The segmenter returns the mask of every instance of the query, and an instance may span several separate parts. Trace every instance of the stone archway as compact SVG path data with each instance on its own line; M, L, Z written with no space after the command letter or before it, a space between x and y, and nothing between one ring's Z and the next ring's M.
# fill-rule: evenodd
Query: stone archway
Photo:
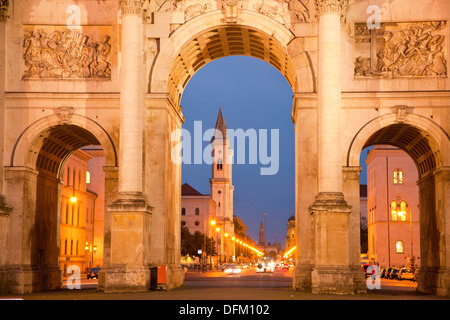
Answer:
M450 175L448 154L450 146L450 138L444 130L431 120L420 115L408 114L399 119L398 106L393 113L378 117L365 125L355 136L348 150L346 166L343 171L352 172L359 182L359 159L360 153L364 148L379 144L390 145L400 148L410 156L416 165L419 178L417 182L419 190L420 224L421 266L418 283L418 292L445 296L449 294L450 258L447 244L450 238L450 231L448 227L450 204L448 197L450 189ZM357 191L351 179L344 183L350 199L354 198ZM356 230L349 230L350 233L356 233Z
M62 279L59 263L60 244L59 232L61 205L61 172L65 162L72 153L82 147L90 145L103 145L106 155L106 162L108 167L117 167L117 158L114 143L105 130L95 122L83 116L75 115L63 119L55 115L38 120L24 130L17 140L12 152L10 166L5 167L5 194L12 208L8 221L7 237L8 249L3 253L6 257L5 277L2 286L6 292L17 293L23 293L60 288ZM106 197L109 202L113 196L115 179L107 173ZM109 242L105 241L106 248Z
M179 280L182 276L179 271L179 235L181 188L181 166L173 163L170 157L172 149L178 142L171 139L171 133L180 128L184 120L180 104L181 97L190 78L203 66L213 60L232 55L243 55L258 58L272 65L286 78L294 92L301 90L308 92L315 89L314 73L307 52L293 50L299 46L298 41L288 29L264 15L257 15L252 12L241 12L241 24L227 24L223 22L223 13L218 11L202 15L179 27L162 46L151 69L147 98L147 122L146 126L144 154L151 154L153 158L146 158L145 163L146 178L144 185L148 198L148 203L153 206L152 219L153 230L152 237L155 263L169 264L169 277ZM167 232L163 235L162 225Z

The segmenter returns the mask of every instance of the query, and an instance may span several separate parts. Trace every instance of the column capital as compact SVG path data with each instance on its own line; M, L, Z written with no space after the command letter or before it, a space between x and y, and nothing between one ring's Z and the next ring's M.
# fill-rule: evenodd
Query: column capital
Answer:
M315 4L317 13L319 15L327 13L335 13L339 14L348 7L349 0L315 0Z
M122 15L136 15L141 16L143 13L143 7L144 1L142 0L121 0L120 2L120 6Z

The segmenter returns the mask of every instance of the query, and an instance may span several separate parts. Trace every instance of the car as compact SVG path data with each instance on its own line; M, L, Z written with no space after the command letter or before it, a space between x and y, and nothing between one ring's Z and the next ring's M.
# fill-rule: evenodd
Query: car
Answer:
M407 268L402 268L399 272L397 277L398 281L405 280L413 280L414 276L414 272L411 269Z
M98 276L100 269L101 268L98 267L94 268L90 268L92 269L88 270L87 275L87 279L94 279L94 278L98 279Z
M231 274L238 274L242 271L240 267L236 265L227 265L224 269L223 271L226 273Z
M415 282L417 282L418 272L419 274L419 268L417 268L416 270L415 268L414 275L412 281Z
M287 271L290 267L289 264L285 263L283 264L282 265L282 269L287 269Z
M369 264L365 264L362 266L365 276L366 277L372 276L371 275L376 273L378 266Z
M389 274L388 279L396 279L398 276L398 274L400 270L397 268L393 268L391 272Z

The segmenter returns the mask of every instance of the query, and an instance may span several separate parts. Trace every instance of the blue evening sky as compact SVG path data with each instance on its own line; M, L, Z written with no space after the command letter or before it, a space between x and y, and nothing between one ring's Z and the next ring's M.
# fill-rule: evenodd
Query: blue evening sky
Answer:
M186 120L182 127L191 133L192 141L191 154L194 150L194 121L202 121L203 132L208 129L214 128L220 106L228 129L258 130L266 129L268 133L268 154L270 158L270 133L272 129L279 129L279 169L276 175L260 175L260 168L268 166L260 163L258 155L258 164L248 164L248 143L246 149L246 164L236 164L236 158L233 166L234 204L234 214L241 218L248 228L247 234L257 243L259 229L264 213L267 213L267 242L279 241L285 247L287 220L294 212L294 154L294 125L291 119L293 93L287 81L279 71L264 61L254 58L242 56L232 56L213 61L202 68L190 79L182 97L181 104ZM188 183L203 194L210 194L210 186L211 168L209 164L182 164L182 183ZM202 151L209 142L204 141Z

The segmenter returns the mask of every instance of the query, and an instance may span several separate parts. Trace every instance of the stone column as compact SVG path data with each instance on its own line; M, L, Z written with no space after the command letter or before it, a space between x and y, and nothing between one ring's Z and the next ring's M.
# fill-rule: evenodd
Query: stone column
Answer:
M152 209L144 199L143 190L143 122L145 103L145 93L143 77L143 71L145 67L143 60L143 42L144 38L142 12L143 0L121 0L120 5L122 17L121 52L120 81L120 139L118 197L108 208L109 215L104 219L109 222L105 225L105 238L110 250L105 250L105 261L108 265L104 267L100 279L101 288L106 292L130 292L147 291L150 287L150 251L151 243L150 239L152 222Z
M314 243L314 265L311 275L311 287L313 293L327 293L348 294L354 292L352 274L349 265L349 236L348 231L351 208L344 199L342 184L342 156L340 144L341 127L340 123L341 113L341 67L341 13L346 7L348 0L316 0L316 4L319 18L319 50L318 73L318 194L311 209Z
M342 167L340 142L339 138L341 135L341 67L341 21L340 23L341 12L349 0L316 0L317 9L319 16L319 45L318 84L318 182L319 192L342 192Z
M143 14L142 10L143 0L123 0L120 2L122 17L121 54L120 79L120 139L119 168L119 193L142 193L142 185L143 149L142 145L143 137L143 125L142 118L144 114L145 98L145 92L143 80L143 71L145 67L143 63L143 43L144 39L143 22L142 18Z

